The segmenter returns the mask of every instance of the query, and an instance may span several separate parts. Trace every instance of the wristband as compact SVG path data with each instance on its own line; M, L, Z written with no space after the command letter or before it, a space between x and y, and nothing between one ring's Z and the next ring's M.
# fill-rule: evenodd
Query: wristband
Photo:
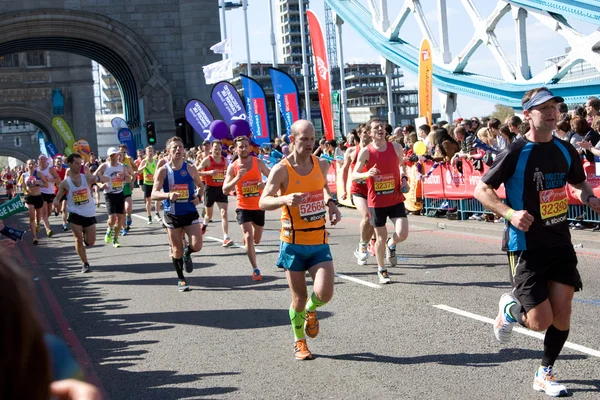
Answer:
M506 214L505 218L507 221L511 221L510 220L515 210L511 208Z
M330 198L326 203L327 206L329 206L329 203L332 202L337 206L337 205L336 201L332 198Z

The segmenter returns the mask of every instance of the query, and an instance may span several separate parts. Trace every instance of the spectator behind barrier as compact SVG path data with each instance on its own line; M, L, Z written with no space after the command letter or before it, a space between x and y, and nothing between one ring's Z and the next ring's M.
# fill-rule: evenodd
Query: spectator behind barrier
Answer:
M441 161L448 162L452 160L455 154L456 154L460 151L460 147L458 143L450 136L445 128L440 128L436 130L433 138L433 142L435 147L433 154L434 161Z
M419 140L424 141L424 142L428 148L430 145L428 138L429 133L430 135L431 130L430 126L425 124L418 127L418 134Z

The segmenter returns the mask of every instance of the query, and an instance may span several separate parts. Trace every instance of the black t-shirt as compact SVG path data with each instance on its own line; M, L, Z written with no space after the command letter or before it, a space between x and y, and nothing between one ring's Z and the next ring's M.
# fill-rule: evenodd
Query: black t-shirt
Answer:
M483 182L497 189L503 182L506 190L507 204L515 210L527 210L535 219L528 232L522 232L507 222L503 243L503 251L513 251L543 249L571 246L569 229L567 221L568 203L565 183L578 184L585 181L586 177L579 154L572 145L553 137L550 142L540 143L531 142L524 137L516 140L499 154L488 172L482 178Z

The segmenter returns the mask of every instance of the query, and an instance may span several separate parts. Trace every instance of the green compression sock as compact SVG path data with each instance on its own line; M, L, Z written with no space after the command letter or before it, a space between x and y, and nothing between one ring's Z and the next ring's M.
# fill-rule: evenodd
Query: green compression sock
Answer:
M297 312L290 306L289 313L290 319L292 326L294 334L296 340L304 339L305 334L304 331L304 325L306 317L306 312L305 310L301 312Z
M307 304L306 309L309 311L316 311L317 308L322 306L326 304L326 302L323 302L317 298L316 294L313 292L310 299Z

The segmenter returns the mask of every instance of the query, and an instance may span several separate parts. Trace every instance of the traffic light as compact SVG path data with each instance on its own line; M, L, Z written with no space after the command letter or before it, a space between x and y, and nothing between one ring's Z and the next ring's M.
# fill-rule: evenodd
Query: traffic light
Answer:
M153 121L149 121L145 123L146 130L146 134L148 142L151 145L155 145L157 141L156 134L155 125Z

